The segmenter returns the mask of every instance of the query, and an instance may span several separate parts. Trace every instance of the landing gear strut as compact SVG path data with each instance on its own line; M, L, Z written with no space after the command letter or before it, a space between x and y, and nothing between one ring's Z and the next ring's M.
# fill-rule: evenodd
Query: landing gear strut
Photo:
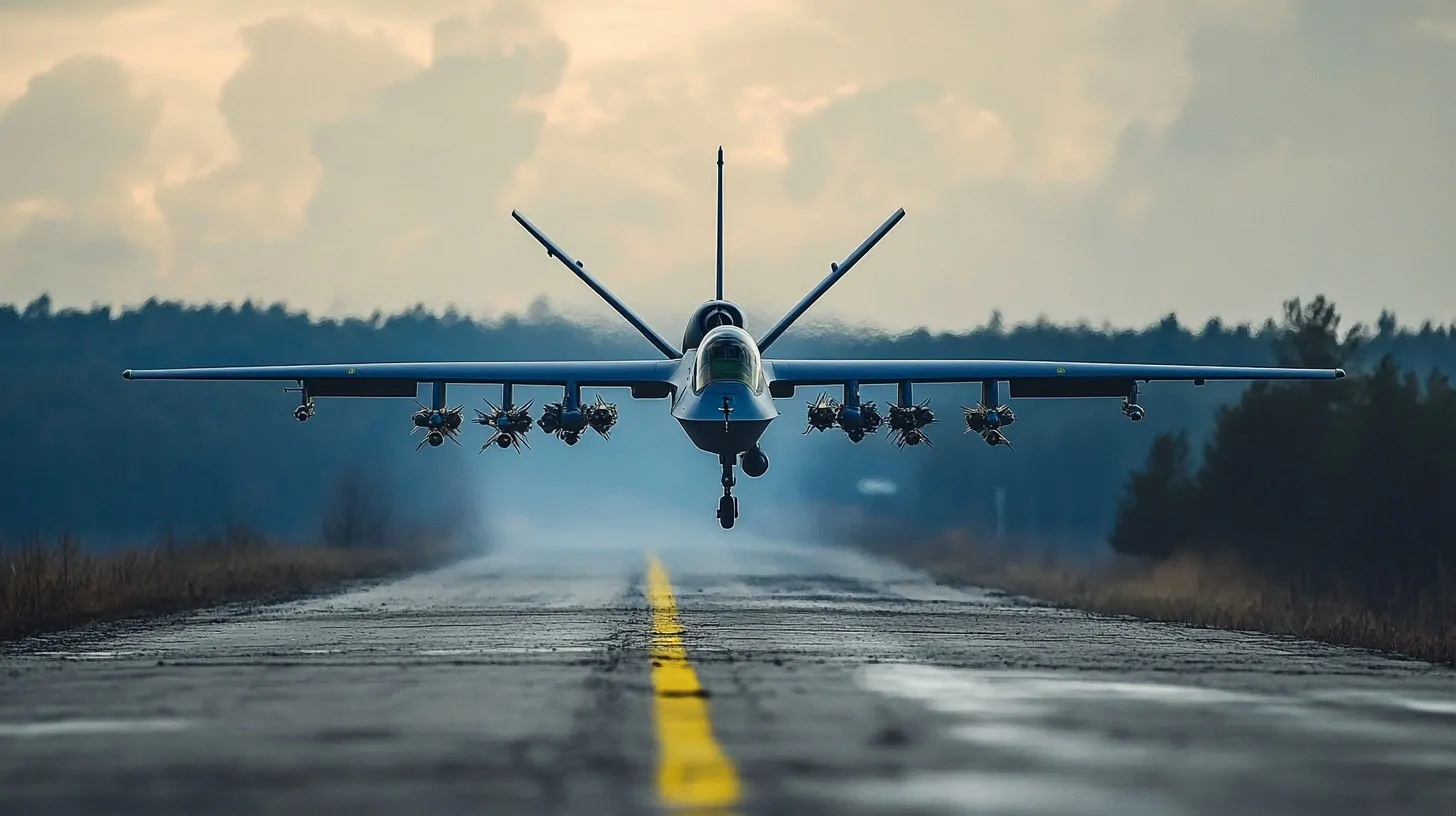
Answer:
M294 410L293 415L296 420L300 422L305 422L313 417L315 413L315 405L311 395L309 395L305 387L301 383L297 388L285 387L284 392L295 392L301 394L301 404Z
M733 527L738 515L738 505L737 498L732 495L732 488L737 483L734 475L735 459L734 455L720 455L720 463L722 467L722 478L723 494L718 505L717 516L723 529L729 529Z

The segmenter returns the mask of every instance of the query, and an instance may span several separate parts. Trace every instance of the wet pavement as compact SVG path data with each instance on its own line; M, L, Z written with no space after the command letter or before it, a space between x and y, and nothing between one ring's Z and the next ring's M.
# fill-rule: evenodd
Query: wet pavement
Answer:
M511 532L494 553L443 570L318 599L261 607L237 606L153 622L94 626L0 648L0 814L485 813L654 813L686 789L717 813L1227 814L1456 813L1456 671L1290 639L1091 616L936 584L914 570L848 551L767 541L739 531L685 543L669 529L569 548L549 530ZM680 644L692 690L668 689L678 668L663 638ZM649 550L661 559L672 594L649 593Z

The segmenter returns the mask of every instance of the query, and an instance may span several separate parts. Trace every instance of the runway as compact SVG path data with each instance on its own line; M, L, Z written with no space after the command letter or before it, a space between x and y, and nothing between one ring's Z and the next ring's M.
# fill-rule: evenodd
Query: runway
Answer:
M1456 671L1288 639L1091 616L935 584L917 572L854 552L723 534L685 545L660 530L633 541L572 545L519 530L491 554L434 572L322 598L270 606L224 608L162 621L98 626L5 646L0 659L0 814L240 814L543 814L738 813L1215 814L1456 813Z

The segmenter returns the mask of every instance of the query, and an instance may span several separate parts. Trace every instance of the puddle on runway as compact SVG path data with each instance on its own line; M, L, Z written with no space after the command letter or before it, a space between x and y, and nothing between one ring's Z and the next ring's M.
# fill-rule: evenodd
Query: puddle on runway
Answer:
M1329 798L1361 779L1383 779L1387 772L1410 778L1456 766L1456 733L1449 728L1456 703L1434 695L1415 697L1379 689L1297 689L1291 693L1247 693L1174 683L1107 680L1073 674L967 669L901 663L860 666L859 684L881 695L912 701L941 716L940 733L972 748L963 770L857 787L854 794L965 812L983 809L1009 813L1097 812L1177 814L1184 806L1208 796L1220 801L1233 793L1282 805L1293 792L1314 790ZM1148 795L1171 796L1166 803ZM1182 792L1196 799L1182 803ZM1007 763L1019 771L1008 776Z
M146 719L126 720L104 719L73 719L65 720L13 723L0 723L0 738L33 738L59 736L110 734L179 732L192 727L188 721L179 719Z
M52 651L29 652L29 656L81 661L86 660L114 660L137 656L140 652L132 651L90 651L74 652Z
M412 653L421 656L488 656L519 654L587 653L604 651L604 647L490 647L468 648L430 649L416 651Z
M1456 717L1456 700L1406 696L1398 693L1375 690L1329 690L1312 693L1310 698L1338 703L1346 703L1400 709L1423 714L1436 714Z
M838 794L858 804L869 804L898 810L907 807L970 814L1015 814L1074 813L1089 816L1181 816L1188 811L1151 793L1130 796L1089 785L1080 784L1052 774L985 772L966 771L914 774L895 782L863 782L847 784Z

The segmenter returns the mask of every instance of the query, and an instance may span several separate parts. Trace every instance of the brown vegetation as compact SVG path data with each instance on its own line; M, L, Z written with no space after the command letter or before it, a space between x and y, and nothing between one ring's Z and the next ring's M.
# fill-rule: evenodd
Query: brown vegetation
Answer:
M1180 553L1161 560L1119 558L1089 565L1051 556L1025 558L976 547L968 537L956 533L908 549L898 548L894 554L945 579L991 587L1089 611L1221 628L1301 636L1330 643L1377 649L1435 662L1456 663L1456 580L1444 575L1437 580L1441 589L1388 597L1380 605L1366 602L1364 592L1314 582L1271 580L1233 554Z
M73 626L84 622L178 612L236 601L276 599L337 586L345 581L390 576L436 564L452 555L445 545L350 547L290 544L268 540L244 527L232 527L222 534L187 543L168 539L157 546L102 554L86 552L77 538L64 534L52 540L33 539L17 548L0 551L0 640Z
M980 550L965 536L928 536L897 555L955 578L1003 588L1086 609L1203 625L1305 636L1334 643L1376 648L1439 662L1456 662L1456 559L1446 507L1456 476L1456 384L1435 370L1423 378L1386 356L1364 371L1355 367L1362 349L1394 334L1394 319L1384 315L1374 338L1360 325L1342 333L1334 305L1320 296L1308 304L1289 300L1282 332L1276 335L1276 356L1282 365L1325 369L1351 367L1343 382L1255 383L1236 402L1220 408L1200 452L1187 432L1157 434L1144 465L1127 479L1107 541L1112 552L1094 564L1024 557L1025 549L1002 548L1002 556ZM955 520L952 529L985 530L986 519L970 512Z

